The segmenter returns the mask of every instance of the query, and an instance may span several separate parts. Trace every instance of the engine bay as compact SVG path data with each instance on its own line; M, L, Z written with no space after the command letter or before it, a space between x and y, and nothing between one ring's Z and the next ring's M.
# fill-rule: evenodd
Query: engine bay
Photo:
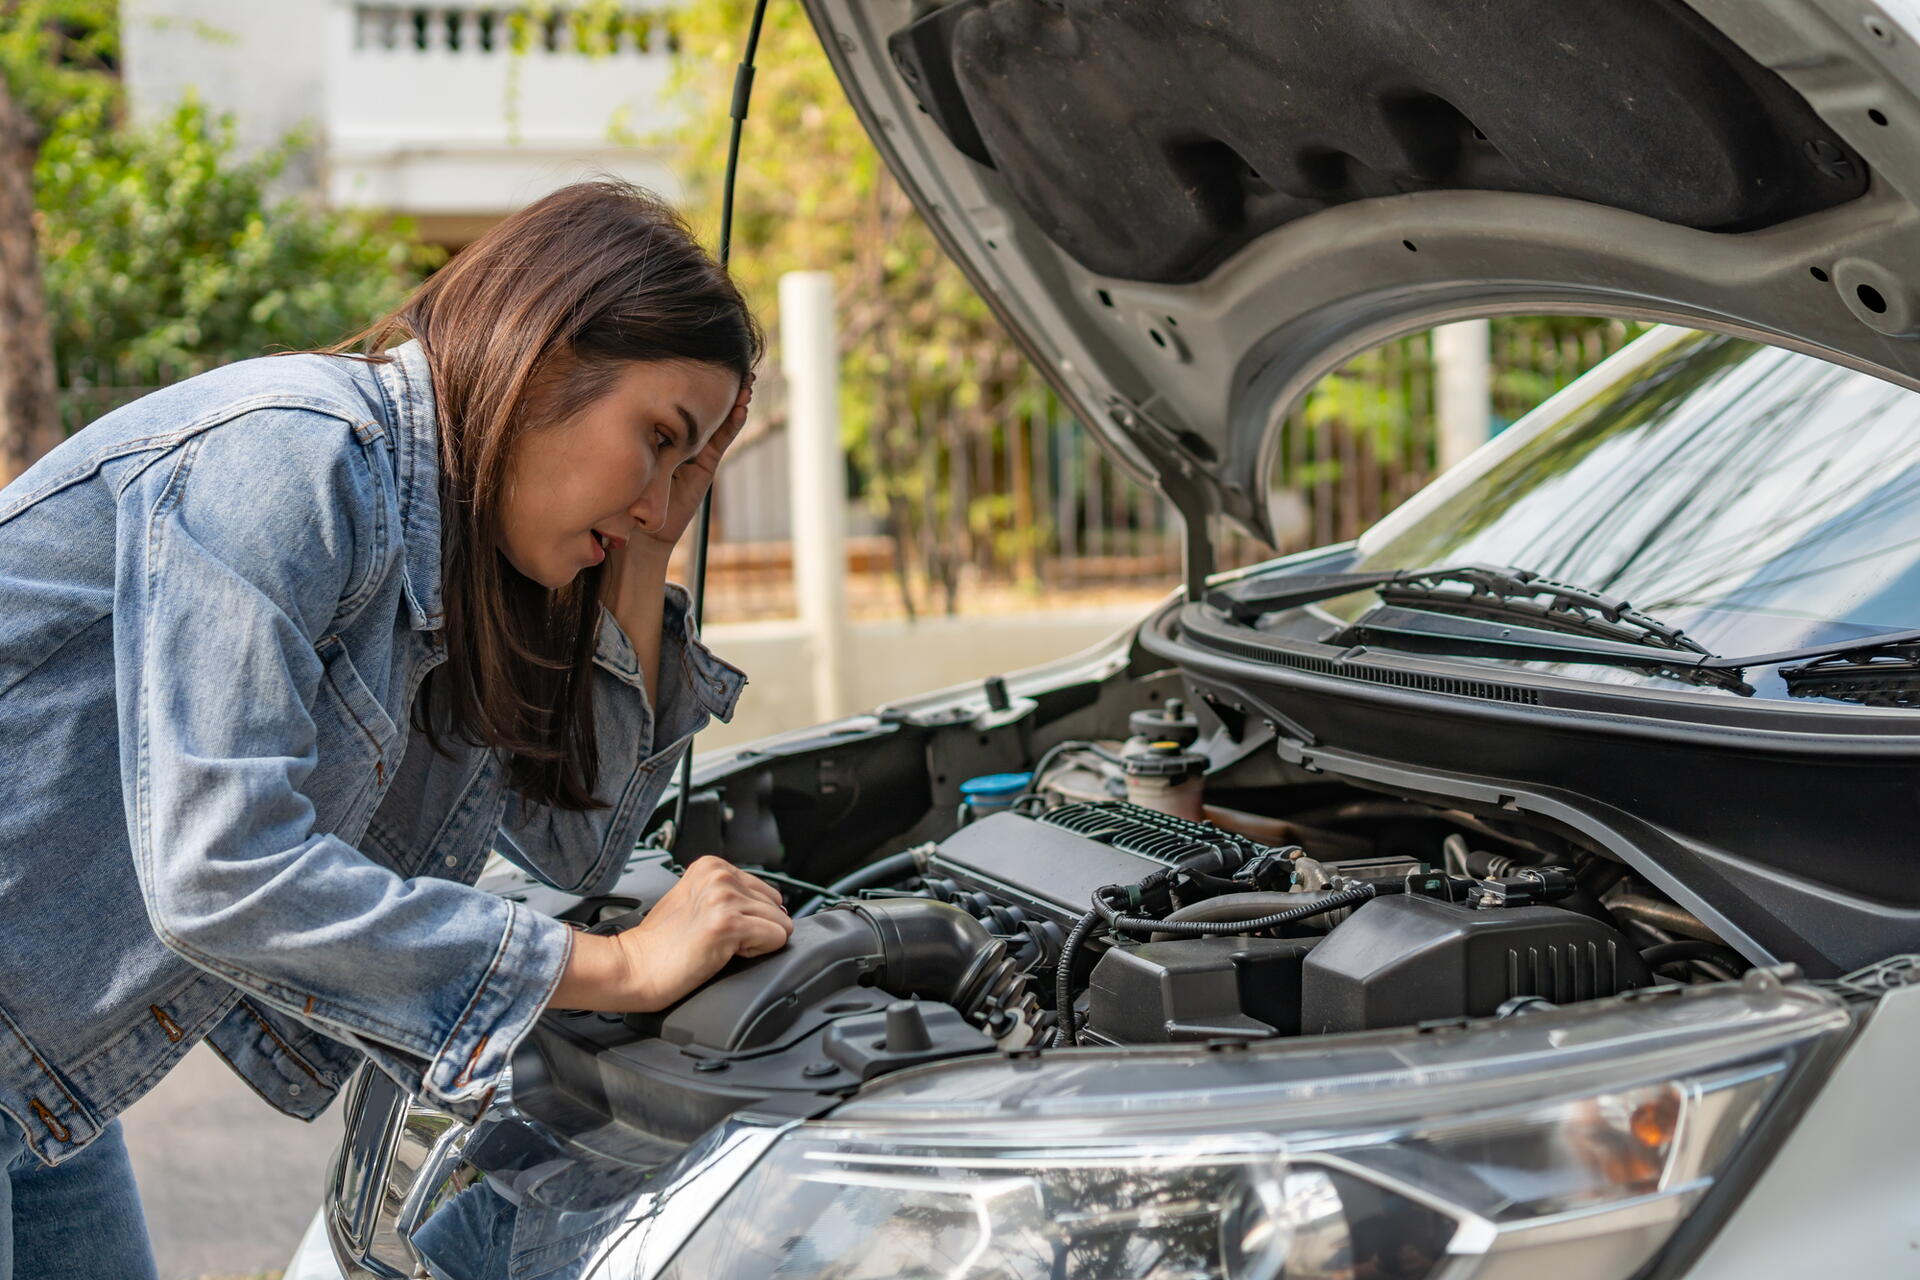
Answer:
M665 1157L739 1111L814 1115L884 1074L973 1055L1046 1052L1057 1048L1236 1043L1504 1017L1669 983L1731 980L1751 965L1700 921L1612 859L1547 830L1305 776L1274 782L1270 761L1218 762L1227 734L1203 742L1200 722L1173 699L1129 715L1128 738L1062 739L1040 752L1031 769L962 779L950 834L872 857L824 885L782 876L796 928L782 952L734 964L675 1006L656 1014L552 1013L514 1058L515 1106L573 1135L618 1119L629 1146L636 1131ZM632 896L585 902L571 915L575 925L606 933L632 926L672 883L673 867L662 855Z

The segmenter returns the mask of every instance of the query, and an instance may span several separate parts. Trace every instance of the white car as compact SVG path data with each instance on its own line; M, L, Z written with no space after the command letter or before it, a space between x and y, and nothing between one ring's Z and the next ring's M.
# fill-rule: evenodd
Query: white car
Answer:
M828 890L794 893L794 939L654 1016L552 1012L516 1051L510 1087L476 1125L414 1107L377 1073L356 1080L330 1192L288 1277L534 1277L1359 1280L1701 1280L1920 1273L1920 1109L1902 1102L1920 1041L1920 780L1920 15L1864 0L954 0L806 0L817 30L877 146L975 284L1090 429L1187 516L1186 588L1108 645L1035 669L702 759L674 855L716 854ZM1265 531L1278 423L1313 381L1374 342L1469 316L1516 312L1614 315L1663 323L1350 543L1219 576L1206 532L1219 516ZM597 929L624 928L672 882L666 855L642 848L612 898L580 902L506 872L485 883Z

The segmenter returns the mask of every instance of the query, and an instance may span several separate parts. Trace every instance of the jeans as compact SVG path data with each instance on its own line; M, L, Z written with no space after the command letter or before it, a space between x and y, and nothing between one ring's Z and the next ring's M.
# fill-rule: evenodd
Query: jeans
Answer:
M0 1255L0 1280L157 1280L157 1272L120 1123L114 1120L92 1143L56 1167L46 1167L26 1145L20 1131L0 1115Z

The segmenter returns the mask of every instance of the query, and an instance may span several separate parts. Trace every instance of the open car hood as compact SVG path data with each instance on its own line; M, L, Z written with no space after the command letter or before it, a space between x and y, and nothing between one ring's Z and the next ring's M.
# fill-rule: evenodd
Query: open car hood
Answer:
M1498 313L1602 314L1677 322L1801 347L1913 386L1920 378L1920 2L1848 0L1358 0L805 0L844 86L886 160L951 253L1041 369L1115 455L1168 493L1197 532L1214 512L1268 535L1267 481L1283 415L1318 378L1366 346L1438 323ZM1189 533L1189 583L1211 565L1203 534Z

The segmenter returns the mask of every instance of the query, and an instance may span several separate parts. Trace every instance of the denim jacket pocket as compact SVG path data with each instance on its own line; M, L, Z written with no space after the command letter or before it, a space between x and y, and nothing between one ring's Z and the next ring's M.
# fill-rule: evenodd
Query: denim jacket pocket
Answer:
M363 681L338 635L327 635L315 645L324 668L314 713L317 767L310 780L309 793L316 810L316 829L333 832L350 843L356 842L395 771L405 736Z

